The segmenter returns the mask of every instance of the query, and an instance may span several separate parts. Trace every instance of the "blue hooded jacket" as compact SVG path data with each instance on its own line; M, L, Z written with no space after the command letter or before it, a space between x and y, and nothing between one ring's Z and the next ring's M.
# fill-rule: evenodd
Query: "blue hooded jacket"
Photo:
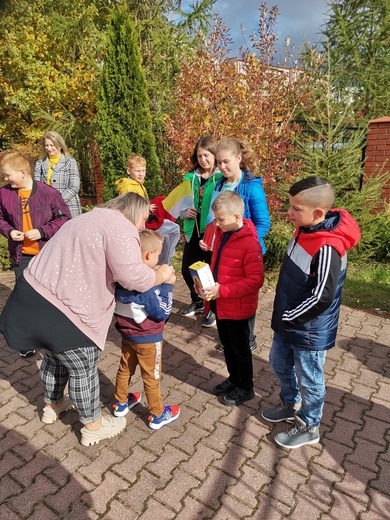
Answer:
M262 253L265 254L266 250L264 239L270 229L271 223L262 180L260 177L256 177L249 171L242 171L242 177L234 191L239 194L244 201L244 217L252 221L256 228L258 239L262 249ZM219 192L222 191L223 184L226 182L226 178L222 178L216 185L215 191Z

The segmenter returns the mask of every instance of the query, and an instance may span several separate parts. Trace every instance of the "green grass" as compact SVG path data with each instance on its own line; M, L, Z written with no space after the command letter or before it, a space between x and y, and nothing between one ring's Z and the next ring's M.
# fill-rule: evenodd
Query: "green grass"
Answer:
M348 263L347 275L343 291L342 304L349 307L363 310L380 314L390 315L390 264L371 262L363 264L362 263ZM264 288L266 290L275 288L278 276L278 270L266 270Z
M183 256L184 243L180 241L176 247L176 251L174 257L173 255L172 264L175 270L175 273L180 273L181 271L182 256Z
M371 262L363 264L355 263L350 263L348 267L346 280L343 293L343 304L350 307L375 312L382 314L390 314L390 263L380 263Z

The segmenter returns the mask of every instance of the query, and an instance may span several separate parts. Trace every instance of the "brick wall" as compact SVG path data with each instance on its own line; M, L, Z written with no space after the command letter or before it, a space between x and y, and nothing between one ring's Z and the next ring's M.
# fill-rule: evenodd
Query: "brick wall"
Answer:
M368 128L366 152L365 165L365 171L366 175L371 176L380 171L383 172L387 172L388 176L387 182L383 189L382 198L390 202L390 117L385 116L371 121Z

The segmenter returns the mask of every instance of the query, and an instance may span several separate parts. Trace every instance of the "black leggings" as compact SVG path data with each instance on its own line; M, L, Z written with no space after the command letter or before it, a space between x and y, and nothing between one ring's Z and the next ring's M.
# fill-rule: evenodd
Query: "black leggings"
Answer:
M19 265L17 265L13 264L13 268L15 275L15 282L17 282L20 278L21 277L24 270L29 264L29 262L35 257L31 255L26 255L22 254L21 260Z

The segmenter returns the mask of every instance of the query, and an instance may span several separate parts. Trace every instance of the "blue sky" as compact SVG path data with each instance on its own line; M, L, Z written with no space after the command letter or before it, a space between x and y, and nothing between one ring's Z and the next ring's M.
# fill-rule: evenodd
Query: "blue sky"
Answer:
M320 26L324 23L325 15L329 8L326 0L272 0L266 2L269 7L276 5L279 11L276 28L276 32L278 35L279 41L282 45L286 38L290 37L292 43L298 48L306 41L314 44L319 41L320 36L319 34ZM230 29L234 44L231 54L234 55L239 47L243 44L241 33L240 24L244 26L247 37L258 27L259 13L259 9L262 0L217 0L214 11L219 15Z

